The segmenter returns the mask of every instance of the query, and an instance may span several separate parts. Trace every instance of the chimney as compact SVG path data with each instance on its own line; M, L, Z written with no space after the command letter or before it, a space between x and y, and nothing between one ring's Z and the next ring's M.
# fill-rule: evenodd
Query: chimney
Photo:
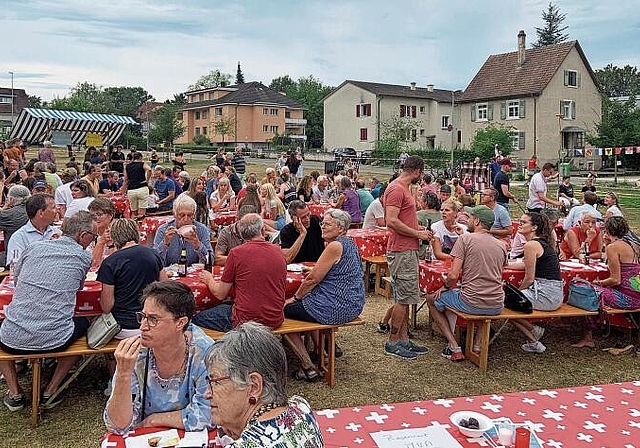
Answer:
M416 82L411 82L410 85L410 90L414 91L415 89L416 91Z
M518 40L517 51L518 49L518 65L519 67L523 65L525 61L525 55L526 43L525 45L526 35L524 31L525 30L520 30L517 36Z
M426 88L428 92L433 92L434 90L434 85L432 84L427 84Z

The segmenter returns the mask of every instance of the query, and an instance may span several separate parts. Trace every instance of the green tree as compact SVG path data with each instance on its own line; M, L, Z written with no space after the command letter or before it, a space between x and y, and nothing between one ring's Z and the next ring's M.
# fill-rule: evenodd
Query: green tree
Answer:
M202 146L206 146L210 145L211 141L210 140L206 135L200 134L195 136L194 136L193 140L194 144Z
M510 132L511 129L502 125L497 125L493 124L477 130L470 145L470 149L483 160L487 160L495 155L495 150L501 151L504 156L508 155L512 150L512 138Z
M245 82L244 76L241 69L239 60L237 66L236 80L236 84L239 85L244 84Z
M640 107L637 106L635 97L631 96L627 101L623 102L604 98L602 105L602 117L600 122L595 125L595 133L587 135L586 140L593 145L597 147L616 147L636 145L640 144Z
M176 93L178 94L174 94L174 98L170 102L175 105L179 107L180 107L184 106L187 102L187 98L185 94L183 93Z
M81 112L108 113L113 113L115 107L110 96L106 95L101 86L86 82L78 83L75 87L71 88L69 96L60 98L56 97L48 103L48 107L51 109L76 111Z
M560 43L566 41L570 35L562 33L569 28L566 26L561 26L566 18L566 14L560 12L559 8L554 3L549 3L547 10L542 12L542 18L544 23L544 27L536 27L536 33L539 39L533 45L534 48Z
M183 135L185 128L177 116L179 109L177 106L169 102L165 102L163 106L154 111L151 127L148 138L150 144L154 144L166 142L172 146L175 139Z
M297 90L297 84L289 75L285 75L280 77L274 78L271 82L269 86L270 88L279 92L284 92L289 96Z
M193 84L187 87L189 91L204 89L209 88L222 87L230 85L231 75L226 73L224 73L219 70L212 70L207 74L202 76Z
M235 138L236 132L236 122L235 118L231 117L224 116L220 116L211 122L211 128L214 134L222 136L222 144L224 145L225 141L225 137Z
M108 87L104 89L104 96L105 94L113 106L112 113L120 115L135 117L139 108L147 101L153 101L154 97L142 87Z
M610 64L602 69L595 70L595 74L603 92L607 97L614 97L636 95L640 95L640 74L635 66L626 65L622 68Z
M27 100L27 107L34 108L41 108L45 107L46 103L41 98L41 97L33 95L28 95Z

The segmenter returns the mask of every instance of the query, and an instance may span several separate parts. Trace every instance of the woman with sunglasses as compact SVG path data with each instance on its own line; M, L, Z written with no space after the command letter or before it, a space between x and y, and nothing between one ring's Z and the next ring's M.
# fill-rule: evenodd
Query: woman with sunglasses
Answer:
M306 400L298 396L286 397L287 360L283 346L268 328L255 322L250 321L225 334L211 349L205 359L209 387L205 396L211 404L211 420L219 429L219 437L232 438L228 446L241 447L276 446L320 448L324 446L322 435L310 405Z
M604 198L604 204L608 207L603 217L605 220L610 217L615 216L622 217L623 213L619 207L618 199L617 195L613 192L607 192Z
M509 265L510 269L525 270L525 276L519 288L525 296L531 301L534 310L551 311L558 309L563 304L563 287L559 261L555 248L555 241L552 236L553 230L547 217L538 212L531 212L522 215L519 224L518 233L525 237L523 261L518 261ZM544 332L544 328L531 324L527 319L513 319L513 324L527 337L527 342L521 346L524 351L534 353L542 353L547 349L539 340Z
M205 396L208 389L207 372L204 362L206 354L214 341L190 322L195 310L195 300L193 294L187 286L178 282L165 281L153 283L146 287L142 296L143 310L137 314L141 335L121 340L114 354L117 364L112 384L113 390L106 406L103 416L107 429L118 434L123 434L135 428L152 426L184 429L188 431L199 431L211 427L211 408Z

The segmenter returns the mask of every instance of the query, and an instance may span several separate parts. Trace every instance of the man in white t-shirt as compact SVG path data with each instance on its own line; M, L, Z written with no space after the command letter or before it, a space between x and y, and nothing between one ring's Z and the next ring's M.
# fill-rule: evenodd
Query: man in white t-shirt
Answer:
M363 229L377 226L380 227L385 227L386 223L384 215L384 211L383 196L387 185L382 185L380 189L380 196L371 203L367 209L364 218L363 225Z
M71 183L77 179L77 171L73 168L70 167L65 169L59 174L64 184L55 189L55 203L60 216L64 216L67 208L73 200L70 188Z
M563 206L561 202L551 199L546 196L547 190L547 178L552 177L557 168L551 163L547 162L543 166L541 171L532 176L529 185L529 198L526 205L529 211L540 212L547 204L559 207Z

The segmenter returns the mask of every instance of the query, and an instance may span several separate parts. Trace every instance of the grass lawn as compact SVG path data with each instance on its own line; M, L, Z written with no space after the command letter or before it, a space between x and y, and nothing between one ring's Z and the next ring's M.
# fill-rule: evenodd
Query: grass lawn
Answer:
M431 348L431 353L409 363L385 356L382 350L386 336L376 333L375 326L389 304L381 296L369 295L362 317L367 321L366 325L343 328L338 335L338 342L346 353L337 362L337 386L331 390L322 382L308 384L290 380L288 394L299 394L307 398L315 408L356 406L362 404L383 403L529 390L638 380L640 376L640 362L636 356L613 357L599 348L613 346L618 339L627 337L623 332L615 331L606 339L600 331L596 333L597 349L573 349L569 345L579 332L579 327L563 322L548 322L544 340L548 350L542 355L526 354L520 348L522 337L510 327L503 331L491 347L488 372L483 376L471 362L453 363L439 356L446 340L427 328L428 317L425 310L419 314L419 327L415 332L415 340ZM58 447L81 446L96 446L104 431L101 416L106 400L102 392L108 380L104 359L96 359L79 377L65 394L63 403L56 408L45 412L39 427L35 430L29 427L30 407L13 414L0 405L0 446ZM623 212L630 218L633 227L637 232L640 213L640 200L634 189L624 186L614 189L620 194ZM194 163L188 166L192 175L198 173L205 164ZM25 391L31 391L31 377L27 375L21 379ZM264 173L265 164L258 166L249 165L248 170ZM519 199L527 196L523 186L515 189ZM519 216L518 207L512 207L512 216ZM598 190L606 191L599 182ZM4 393L4 385L0 385L0 393Z

